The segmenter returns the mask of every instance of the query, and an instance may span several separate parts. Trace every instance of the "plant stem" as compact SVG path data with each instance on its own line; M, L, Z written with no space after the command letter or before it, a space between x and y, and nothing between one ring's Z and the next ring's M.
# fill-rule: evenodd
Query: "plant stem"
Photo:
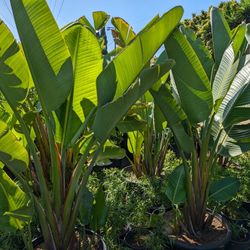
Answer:
M87 184L88 178L92 171L97 158L99 154L102 149L104 142L103 142L96 151L89 166L86 171L80 183L77 195L74 207L72 211L71 216L67 230L66 234L64 236L64 245L67 246L72 236L72 232L74 231L74 227L78 211L81 197L82 196L83 188Z
M66 196L66 200L64 205L63 222L62 228L63 236L68 226L68 224L71 219L70 215L71 213L72 206L74 199L75 193L79 184L78 184L80 177L82 173L82 169L86 161L90 151L95 144L96 143L96 139L93 137L92 137L88 144L84 153L81 157L77 165L72 174L67 195Z

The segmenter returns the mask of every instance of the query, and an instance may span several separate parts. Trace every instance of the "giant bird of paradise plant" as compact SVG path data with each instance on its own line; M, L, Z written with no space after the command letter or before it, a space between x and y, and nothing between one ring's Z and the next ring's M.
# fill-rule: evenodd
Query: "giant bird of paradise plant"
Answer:
M0 207L1 227L21 229L27 220L26 211L27 199L31 203L38 218L45 244L47 249L72 249L76 247L75 228L76 222L85 192L88 178L99 155L103 151L103 147L110 134L132 104L139 98L162 76L173 66L173 60L167 60L151 69L146 67L148 62L164 42L179 22L183 12L182 7L176 7L150 23L103 69L104 60L101 48L97 38L81 21L72 23L60 31L45 0L11 0L11 5L20 39L18 44L4 22L0 22L0 89L12 116L19 129L19 141L12 126L2 118L0 122L0 160L2 164L0 170L0 196L1 200ZM36 90L39 109L35 109L32 104L26 97L31 87ZM19 185L15 184L5 172L6 168L13 173ZM29 244L26 248L33 249Z
M165 117L175 137L183 161L182 165L175 170L170 177L166 194L175 205L185 204L182 210L182 229L191 236L198 238L209 223L205 218L207 211L208 200L213 199L219 202L227 201L237 192L239 185L239 180L232 178L221 179L213 182L213 170L217 163L219 156L236 156L250 150L250 78L249 43L249 25L244 23L238 26L235 30L231 31L225 19L217 8L211 8L211 22L214 52L213 59L202 42L196 39L195 34L190 30L181 27L174 32L165 44L165 57L169 56L174 59L176 63L171 72L171 86L166 84L152 88L151 92Z

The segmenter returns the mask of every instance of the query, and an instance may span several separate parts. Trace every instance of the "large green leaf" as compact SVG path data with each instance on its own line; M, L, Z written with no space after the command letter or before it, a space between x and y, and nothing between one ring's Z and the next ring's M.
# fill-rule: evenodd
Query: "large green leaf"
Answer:
M1 231L3 231L7 232L19 230L23 228L25 220L16 217L15 215L18 210L27 206L28 198L27 196L13 180L1 169L0 170L0 222L1 220L0 227Z
M96 31L95 29L91 24L88 19L84 16L83 16L76 21L80 23L89 29L92 33L96 35Z
M56 109L65 101L68 96L73 84L73 73L70 55L60 31L53 17L45 0L39 0L35 1L31 0L10 0L17 28L28 64L42 105L50 111Z
M231 177L227 177L220 180L212 182L209 191L209 198L214 200L218 202L224 202L229 200L238 192L240 185L239 179Z
M135 81L137 76L159 48L176 26L182 17L183 11L182 7L175 7L160 18L150 27L137 35L137 37L114 59L100 75L97 80L98 102L99 106L102 106L111 101L117 99L122 96L131 84Z
M212 88L213 96L215 102L220 99L224 98L237 71L238 65L238 61L234 62L235 61L235 57L233 48L232 43L225 51L224 53L218 69L215 76Z
M90 227L96 231L101 227L104 226L107 218L108 212L108 207L105 201L105 194L101 187L100 187L97 192L95 196L95 203L93 206L92 217Z
M240 124L234 125L227 133L224 129L220 137L221 149L219 153L224 156L229 157L234 157L242 154L250 150L250 119L248 122Z
M81 223L85 225L87 225L89 224L91 220L91 216L93 207L93 203L94 199L93 194L89 191L87 187L83 187L82 195L80 199L79 211L80 219Z
M198 57L188 41L182 33L178 30L176 30L167 41L165 44L166 50L169 57L174 59L176 63L172 70L173 75L180 99L181 103L183 109L187 115L188 119L193 123L201 122L207 119L211 112L212 108L213 102L210 83L207 75Z
M246 39L245 40L246 30L247 32L246 28L246 24L244 23L243 23L239 25L235 30L233 34L232 42L235 55L237 56L238 53L241 49Z
M214 62L210 53L203 42L202 43L201 39L197 38L193 30L185 27L181 25L180 30L185 36L194 50L205 70L209 79L210 79L213 66Z
M63 31L64 37L69 49L72 58L74 73L73 100L73 109L78 116L83 122L84 116L83 109L82 105L85 105L81 102L85 99L89 100L92 104L97 105L96 81L97 77L101 72L103 67L103 63L102 52L98 41L95 35L88 29L81 24L75 24L68 28Z
M169 199L173 204L178 205L185 202L186 198L185 183L185 170L183 165L180 165L174 170L168 178L168 181L165 193Z
M141 131L134 131L132 132L128 132L128 137L127 144L129 152L133 154L133 155L140 156L142 152L142 147L144 139L144 137Z
M28 153L25 148L22 144L16 137L8 128L7 124L3 123L5 122L0 121L0 161L1 161L11 169L12 169L17 172L21 172L26 170L28 166L29 162L29 157Z
M230 88L220 106L217 114L223 124L224 128L230 128L234 124L245 121L249 120L250 116L250 76L249 78L250 72L250 63L247 63L239 72L236 76L231 85Z
M160 109L168 123L168 125L172 130L179 144L185 152L191 152L193 148L192 140L186 132L182 123L187 119L187 117L183 110L173 97L170 91L166 86L162 85L158 91L150 90L152 91L150 91L154 98L155 103L159 106Z
M238 73L234 79L231 85L216 114L212 129L212 132L214 140L219 136L220 131L222 131L219 138L218 142L222 148L219 153L226 156L236 156L241 154L249 150L250 146L249 134L250 126L250 80L249 76L250 72L250 65L248 62Z
M114 144L110 141L107 141L104 146L103 149L98 156L96 163L96 164L100 166L104 165L108 165L112 163L111 160L115 159L118 160L124 158L126 155L126 153L124 149Z
M217 8L213 7L210 12L211 22L212 37L213 43L215 62L218 67L224 52L229 45L232 37L231 31L228 24L220 10Z
M126 113L131 105L133 105L142 95L146 93L146 91L164 75L169 71L173 64L173 60L168 60L165 64L159 65L149 69L144 70L141 74L138 81L134 84L125 92L123 96L120 97L114 101L107 104L98 108L93 125L93 130L96 137L99 141L103 141L107 139L112 131L121 119Z
M92 13L93 18L94 22L95 30L99 30L103 28L108 21L110 17L106 12L102 11L96 11Z
M0 44L0 89L3 94L8 101L15 107L19 106L24 100L26 96L30 80L29 75L27 64L19 46L16 42L12 34L8 28L3 21L0 21L0 37L1 35Z

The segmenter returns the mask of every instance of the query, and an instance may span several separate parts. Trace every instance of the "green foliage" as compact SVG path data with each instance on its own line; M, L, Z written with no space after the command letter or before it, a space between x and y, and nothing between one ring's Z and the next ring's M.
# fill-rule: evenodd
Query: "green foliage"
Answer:
M146 227L153 227L153 233L154 237L150 238L148 244L150 249L154 248L159 250L167 248L166 235L163 235L163 226L165 219L162 214L155 216L148 213L161 205L167 208L171 207L170 202L165 194L166 185L168 177L174 168L180 164L180 160L176 158L175 154L171 151L167 151L166 158L164 164L163 174L160 178L155 176L151 178L142 177L138 178L131 171L115 169L107 169L98 175L94 175L90 177L90 181L88 185L89 189L93 192L97 191L99 187L99 183L102 183L106 196L106 200L109 210L106 226L103 229L104 237L110 249L127 249L119 245L118 239L128 225L145 228Z
M221 10L225 17L229 25L230 29L234 29L235 28L243 22L249 23L250 21L250 2L248 1L243 1L245 0L237 1L233 0L231 1L221 2L218 7ZM200 38L206 45L209 50L212 51L212 35L210 23L210 7L208 11L201 11L200 15L193 14L191 19L186 19L184 20L184 24L185 26L190 28L194 31L198 38Z
M215 183L210 183L212 175L211 171L216 164L219 155L230 156L236 156L242 154L250 149L249 131L250 125L250 93L249 76L250 70L248 58L244 59L248 54L247 33L247 28L245 24L240 25L235 31L231 31L225 19L219 9L213 7L210 12L213 38L214 60L209 59L214 63L211 77L208 77L209 68L205 62L206 50L198 47L201 42L195 43L195 38L193 33L181 27L173 33L165 43L167 55L174 59L176 63L172 69L170 76L171 86L168 86L168 82L163 83L159 88L151 90L155 103L159 106L175 137L177 146L183 161L184 170L178 173L178 169L173 174L167 189L168 197L175 203L185 202L183 213L185 220L185 225L190 234L196 236L198 231L202 230L205 220L204 216L208 201L209 187L211 193L210 197L222 201L226 201L236 194L239 185L238 180L230 178L219 181ZM186 202L178 198L179 190L186 190ZM179 185L182 175L185 175L185 184ZM239 63L242 59L243 63L239 68Z
M230 177L231 178L236 178L240 181L240 185L239 190L234 198L227 203L226 202L225 207L232 207L232 209L236 209L240 207L242 201L250 201L250 192L249 188L250 182L250 162L249 153L246 153L246 154L233 158L229 161L229 166L225 167L217 166L214 170L214 171L213 175L218 178L218 176L222 176L226 178Z
M239 189L240 185L239 179L231 177L226 177L228 178L224 178L217 181L212 182L209 189L209 198L214 200L218 202L225 202L231 199L235 196Z
M2 231L9 232L18 230L22 230L25 224L25 222L29 223L31 219L30 214L27 214L28 208L28 197L14 181L6 174L4 170L0 169L0 199L1 197L0 206L0 230Z
M18 232L11 232L13 233L7 232L8 233L0 231L0 250L19 250L24 248L23 240L22 239L22 235Z
M91 202L90 195L85 189L90 174L95 164L113 157L121 159L125 151L109 147L105 143L118 123L137 100L164 75L169 71L173 64L173 60L168 60L161 64L151 68L147 67L150 60L180 21L183 11L182 7L176 7L165 14L137 35L107 66L101 39L105 37L105 25L110 17L104 12L93 12L94 27L90 27L86 18L81 19L66 26L60 30L45 0L36 1L28 0L11 0L11 6L21 43L20 49L7 27L1 22L1 28L4 35L1 40L1 68L4 73L0 85L1 93L11 109L15 119L13 127L21 133L20 137L25 139L18 141L12 133L8 118L1 113L3 117L8 123L1 122L0 160L4 162L16 177L34 205L44 240L47 249L75 249L71 244L75 231L75 225L79 212L79 207L84 200L85 193L87 202ZM96 229L105 223L106 208L104 202L105 195L100 189L93 199L94 203L87 215L91 214L89 220L92 227ZM17 206L16 209L5 207L0 212L15 220L28 221L23 209ZM35 87L36 98L26 97L29 84ZM1 198L4 198L5 185L1 190ZM11 204L20 201L13 193L15 200ZM147 43L154 36L153 43ZM34 82L30 81L31 75ZM88 205L84 210L89 210ZM95 31L101 32L95 35ZM0 183L4 183L3 177Z
M168 183L166 189L166 194L169 199L174 205L178 205L185 202L186 200L185 181L185 170L183 165L181 165L174 169L174 170L168 178Z
M8 127L8 125L0 120L0 146L1 150L0 153L0 161L7 165L16 173L20 173L26 171L28 167L29 162L29 158L28 153L24 146L23 146L22 142L19 141L15 135Z

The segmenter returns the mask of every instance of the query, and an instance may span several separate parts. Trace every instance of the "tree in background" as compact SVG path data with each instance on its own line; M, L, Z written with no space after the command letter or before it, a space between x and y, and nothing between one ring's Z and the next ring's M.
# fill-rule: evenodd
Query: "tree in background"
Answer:
M249 23L250 21L250 0L240 0L242 1L230 0L232 1L225 2L221 2L218 7L221 9L231 29L233 29L243 22ZM209 15L211 6L208 10L209 11L204 11L203 9L199 15L193 14L191 19L185 19L183 24L187 27L191 28L196 34L196 36L202 40L210 51L212 50L212 38L210 22L210 17Z

